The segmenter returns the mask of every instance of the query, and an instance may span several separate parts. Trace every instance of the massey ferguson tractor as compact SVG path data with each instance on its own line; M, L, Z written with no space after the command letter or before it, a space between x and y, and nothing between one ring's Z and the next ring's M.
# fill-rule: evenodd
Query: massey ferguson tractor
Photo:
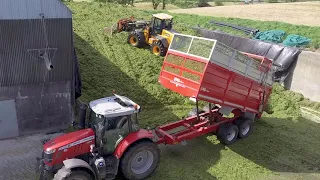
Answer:
M40 179L69 180L113 180L119 172L127 179L139 180L149 177L157 168L160 158L158 144L172 145L183 142L210 133L216 134L221 143L228 145L234 143L237 139L246 138L251 134L254 120L261 117L265 105L271 92L273 81L273 70L272 61L264 57L239 52L214 40L187 35L175 34L167 53L160 73L159 82L162 86L189 98L195 101L196 110L187 117L175 122L159 126L152 130L139 128L138 114L141 110L140 106L128 98L115 94L109 97L91 101L88 106L81 111L80 121L82 125L88 113L88 126L77 131L62 135L48 141L43 146L42 158L38 158L40 174ZM200 110L198 101L207 101L209 106L204 110Z

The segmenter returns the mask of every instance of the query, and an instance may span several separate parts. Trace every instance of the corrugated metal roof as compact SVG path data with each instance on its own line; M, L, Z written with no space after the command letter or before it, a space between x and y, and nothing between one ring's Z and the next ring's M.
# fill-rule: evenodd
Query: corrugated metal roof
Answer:
M72 18L72 14L68 7L63 4L60 0L0 0L0 19L39 19L41 18L40 14L44 14L45 18Z

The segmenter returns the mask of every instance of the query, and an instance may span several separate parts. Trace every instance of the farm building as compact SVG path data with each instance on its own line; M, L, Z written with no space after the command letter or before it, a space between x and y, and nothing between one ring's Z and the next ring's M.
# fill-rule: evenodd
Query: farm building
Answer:
M1 0L0 3L0 139L19 136L37 132L50 131L54 131L69 126L70 122L73 118L73 108L76 97L80 96L81 92L81 83L78 68L78 64L73 44L72 13L60 0Z

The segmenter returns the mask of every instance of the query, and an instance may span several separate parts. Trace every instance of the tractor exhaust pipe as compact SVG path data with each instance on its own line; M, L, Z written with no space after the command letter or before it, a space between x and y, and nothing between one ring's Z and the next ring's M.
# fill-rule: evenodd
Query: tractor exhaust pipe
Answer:
M87 105L85 104L81 104L79 108L79 119L78 128L80 129L84 129L85 127L86 113L87 109Z

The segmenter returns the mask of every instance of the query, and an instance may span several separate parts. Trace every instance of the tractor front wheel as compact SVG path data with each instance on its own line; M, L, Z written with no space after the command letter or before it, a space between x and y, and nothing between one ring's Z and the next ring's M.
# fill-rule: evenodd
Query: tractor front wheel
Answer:
M141 36L137 33L135 32L133 32L129 34L128 38L128 42L131 46L136 47L142 47L144 44L142 37L139 37Z
M157 42L153 42L151 46L151 49L152 53L158 56L164 56L166 55L166 51L167 51L163 44L162 45L161 41L155 41Z
M83 170L71 170L67 169L63 166L62 168L58 170L58 171L54 176L53 180L93 180L93 179L89 173Z
M144 179L148 177L154 172L158 165L160 160L160 154L158 146L154 143L149 141L141 141L131 147L130 146L127 152L126 152L120 162L120 165L121 171L124 177L131 180L137 180Z

